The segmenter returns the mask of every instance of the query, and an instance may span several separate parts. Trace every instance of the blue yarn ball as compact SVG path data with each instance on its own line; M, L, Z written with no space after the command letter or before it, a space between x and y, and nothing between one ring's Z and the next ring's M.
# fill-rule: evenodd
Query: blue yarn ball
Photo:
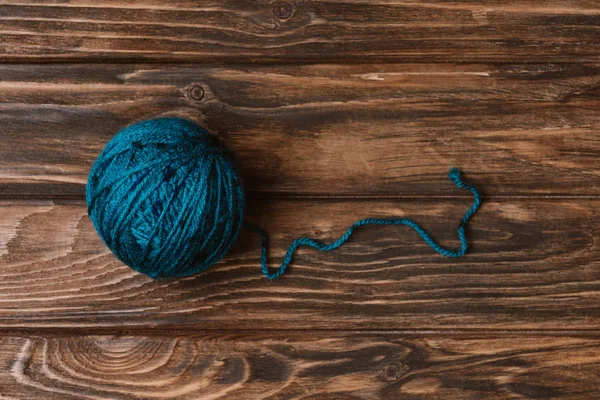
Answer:
M98 234L117 257L132 268L153 278L188 276L208 268L224 256L236 240L243 222L244 210L244 194L243 185L233 154L225 148L217 138L189 120L177 118L161 118L133 124L120 131L105 147L91 169L86 187L88 213Z

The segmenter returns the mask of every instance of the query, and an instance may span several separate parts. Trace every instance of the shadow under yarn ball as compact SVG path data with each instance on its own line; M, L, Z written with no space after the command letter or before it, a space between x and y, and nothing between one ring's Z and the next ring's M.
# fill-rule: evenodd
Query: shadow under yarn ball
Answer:
M86 188L88 213L98 234L118 258L134 269L153 278L190 276L209 267L224 256L238 237L244 219L244 195L243 184L233 154L225 148L217 138L190 120L176 118L161 118L133 124L120 131L105 147L91 169Z

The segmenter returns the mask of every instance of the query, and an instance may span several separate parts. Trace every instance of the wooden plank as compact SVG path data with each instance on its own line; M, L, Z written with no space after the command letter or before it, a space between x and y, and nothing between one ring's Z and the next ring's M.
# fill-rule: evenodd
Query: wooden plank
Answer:
M549 0L541 2L533 0L487 0L451 2L440 0L423 2L351 0L295 0L273 1L206 0L201 3L189 0L164 2L156 0L135 1L97 0L7 0L0 3L0 32L3 44L0 54L0 61L142 60L147 61L179 61L224 63L290 61L362 62L397 61L485 62L492 61L546 62L597 61L600 54L600 43L597 39L600 10L597 0Z
M184 116L202 122L236 151L246 179L247 191L288 196L396 196L423 197L464 195L447 184L446 172L454 164L468 173L468 178L489 196L598 196L600 188L600 114L596 112L599 106L600 65L567 64L497 65L364 65L346 66L320 65L223 68L187 66L83 65L0 65L0 121L3 127L0 148L0 196L82 196L89 168L98 153L115 132L133 121L160 116Z
M600 201L583 199L576 202L565 200L487 202L473 220L469 233L473 243L472 252L460 260L440 257L406 227L361 228L346 246L328 254L301 248L289 273L272 283L262 276L259 266L259 238L246 231L229 255L210 270L192 278L153 281L118 262L97 237L81 202L3 202L0 211L0 329L27 328L143 329L149 327L169 329L413 329L600 329L600 255L596 238L600 229ZM297 237L310 236L326 241L339 237L354 220L370 216L394 216L413 217L449 248L457 243L455 227L469 204L465 201L314 201L287 200L249 202L248 218L271 232L273 264L281 259L290 242Z
M86 398L99 399L263 399L267 398L296 399L423 399L427 398L476 399L509 399L520 398L585 399L594 398L600 389L597 377L600 372L600 341L597 337L509 336L470 335L458 337L434 335L423 336L358 334L347 336L309 332L278 334L238 334L190 336L13 336L0 338L0 391L3 399L38 399L57 400Z

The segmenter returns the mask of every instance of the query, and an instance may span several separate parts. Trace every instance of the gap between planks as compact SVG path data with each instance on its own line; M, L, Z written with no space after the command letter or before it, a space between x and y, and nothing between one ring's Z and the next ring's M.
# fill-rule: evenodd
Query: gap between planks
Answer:
M251 192L246 194L247 201L258 200L307 201L338 201L342 202L349 201L360 201L367 200L372 201L419 200L425 202L431 202L463 200L470 200L473 196L465 195L450 195L446 196L438 195L398 195L396 196L387 194L381 195L367 194L345 195L341 194L328 196L320 194L299 194L277 193L255 193ZM542 194L538 195L483 195L484 200L494 201L511 200L528 201L549 200L547 201L562 200L600 200L600 195L583 195ZM10 195L0 194L0 201L14 201L12 200L33 201L44 200L62 202L79 202L85 200L85 194L77 195L47 195L43 194L35 195Z
M27 328L10 328L0 327L0 337L37 335L51 337L62 337L96 335L133 336L211 336L217 334L224 336L265 335L280 336L302 334L309 334L314 337L332 337L375 336L402 336L417 337L426 336L449 337L457 338L476 335L483 338L536 336L559 337L600 337L600 329L534 329L491 329L487 328L443 329L411 329L407 330L387 329L331 329L313 328L301 329L297 328L267 329L245 328L247 329L234 328L198 329L177 327L173 329L162 327L156 328L135 326L126 328L112 327L84 327L62 328L43 327Z

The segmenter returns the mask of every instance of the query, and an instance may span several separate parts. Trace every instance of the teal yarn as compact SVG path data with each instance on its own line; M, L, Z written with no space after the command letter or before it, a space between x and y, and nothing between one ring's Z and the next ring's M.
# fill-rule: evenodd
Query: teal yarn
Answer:
M471 185L467 184L461 179L461 175L458 169L454 168L449 171L449 178L458 188L470 191L474 197L474 202L461 220L457 229L459 239L461 243L461 248L457 250L451 250L444 247L438 243L417 223L410 219L404 218L400 219L388 218L384 219L374 218L361 219L350 226L344 234L332 243L326 244L307 237L298 238L292 242L285 255L282 264L276 271L271 273L268 268L267 263L269 243L269 238L266 232L256 225L247 224L249 228L258 233L262 239L261 268L264 275L270 280L274 280L283 274L290 264L297 249L302 246L308 247L327 252L332 251L340 247L349 240L356 229L362 226L371 225L403 225L408 226L415 230L427 244L440 254L447 257L462 257L468 250L468 241L466 235L466 227L469 220L476 212L480 206L482 201L481 196L477 189Z
M120 131L106 146L92 167L86 187L86 198L90 219L101 238L117 257L132 268L153 278L183 277L195 274L211 266L225 255L238 238L244 219L244 194L243 183L233 154L213 135L189 120L178 118L161 118L133 124ZM406 218L370 218L357 221L338 239L328 244L306 237L295 239L289 247L279 268L271 273L267 264L269 241L267 233L259 227L249 223L244 224L262 237L261 270L270 281L284 274L299 247L309 247L322 251L333 251L348 241L356 229L368 225L405 225L413 229L439 254L449 257L462 257L468 250L466 231L467 223L481 205L481 197L476 188L464 182L458 170L453 168L448 176L458 188L470 191L474 197L474 202L458 224L458 235L461 245L459 250L447 249L435 241L418 223Z
M233 156L215 137L199 126L188 120L175 118L165 118L139 122L123 129L109 142L92 167L86 187L88 213L98 234L117 257L132 268L153 278L189 276L208 268L224 256L238 237L244 214L244 187Z

